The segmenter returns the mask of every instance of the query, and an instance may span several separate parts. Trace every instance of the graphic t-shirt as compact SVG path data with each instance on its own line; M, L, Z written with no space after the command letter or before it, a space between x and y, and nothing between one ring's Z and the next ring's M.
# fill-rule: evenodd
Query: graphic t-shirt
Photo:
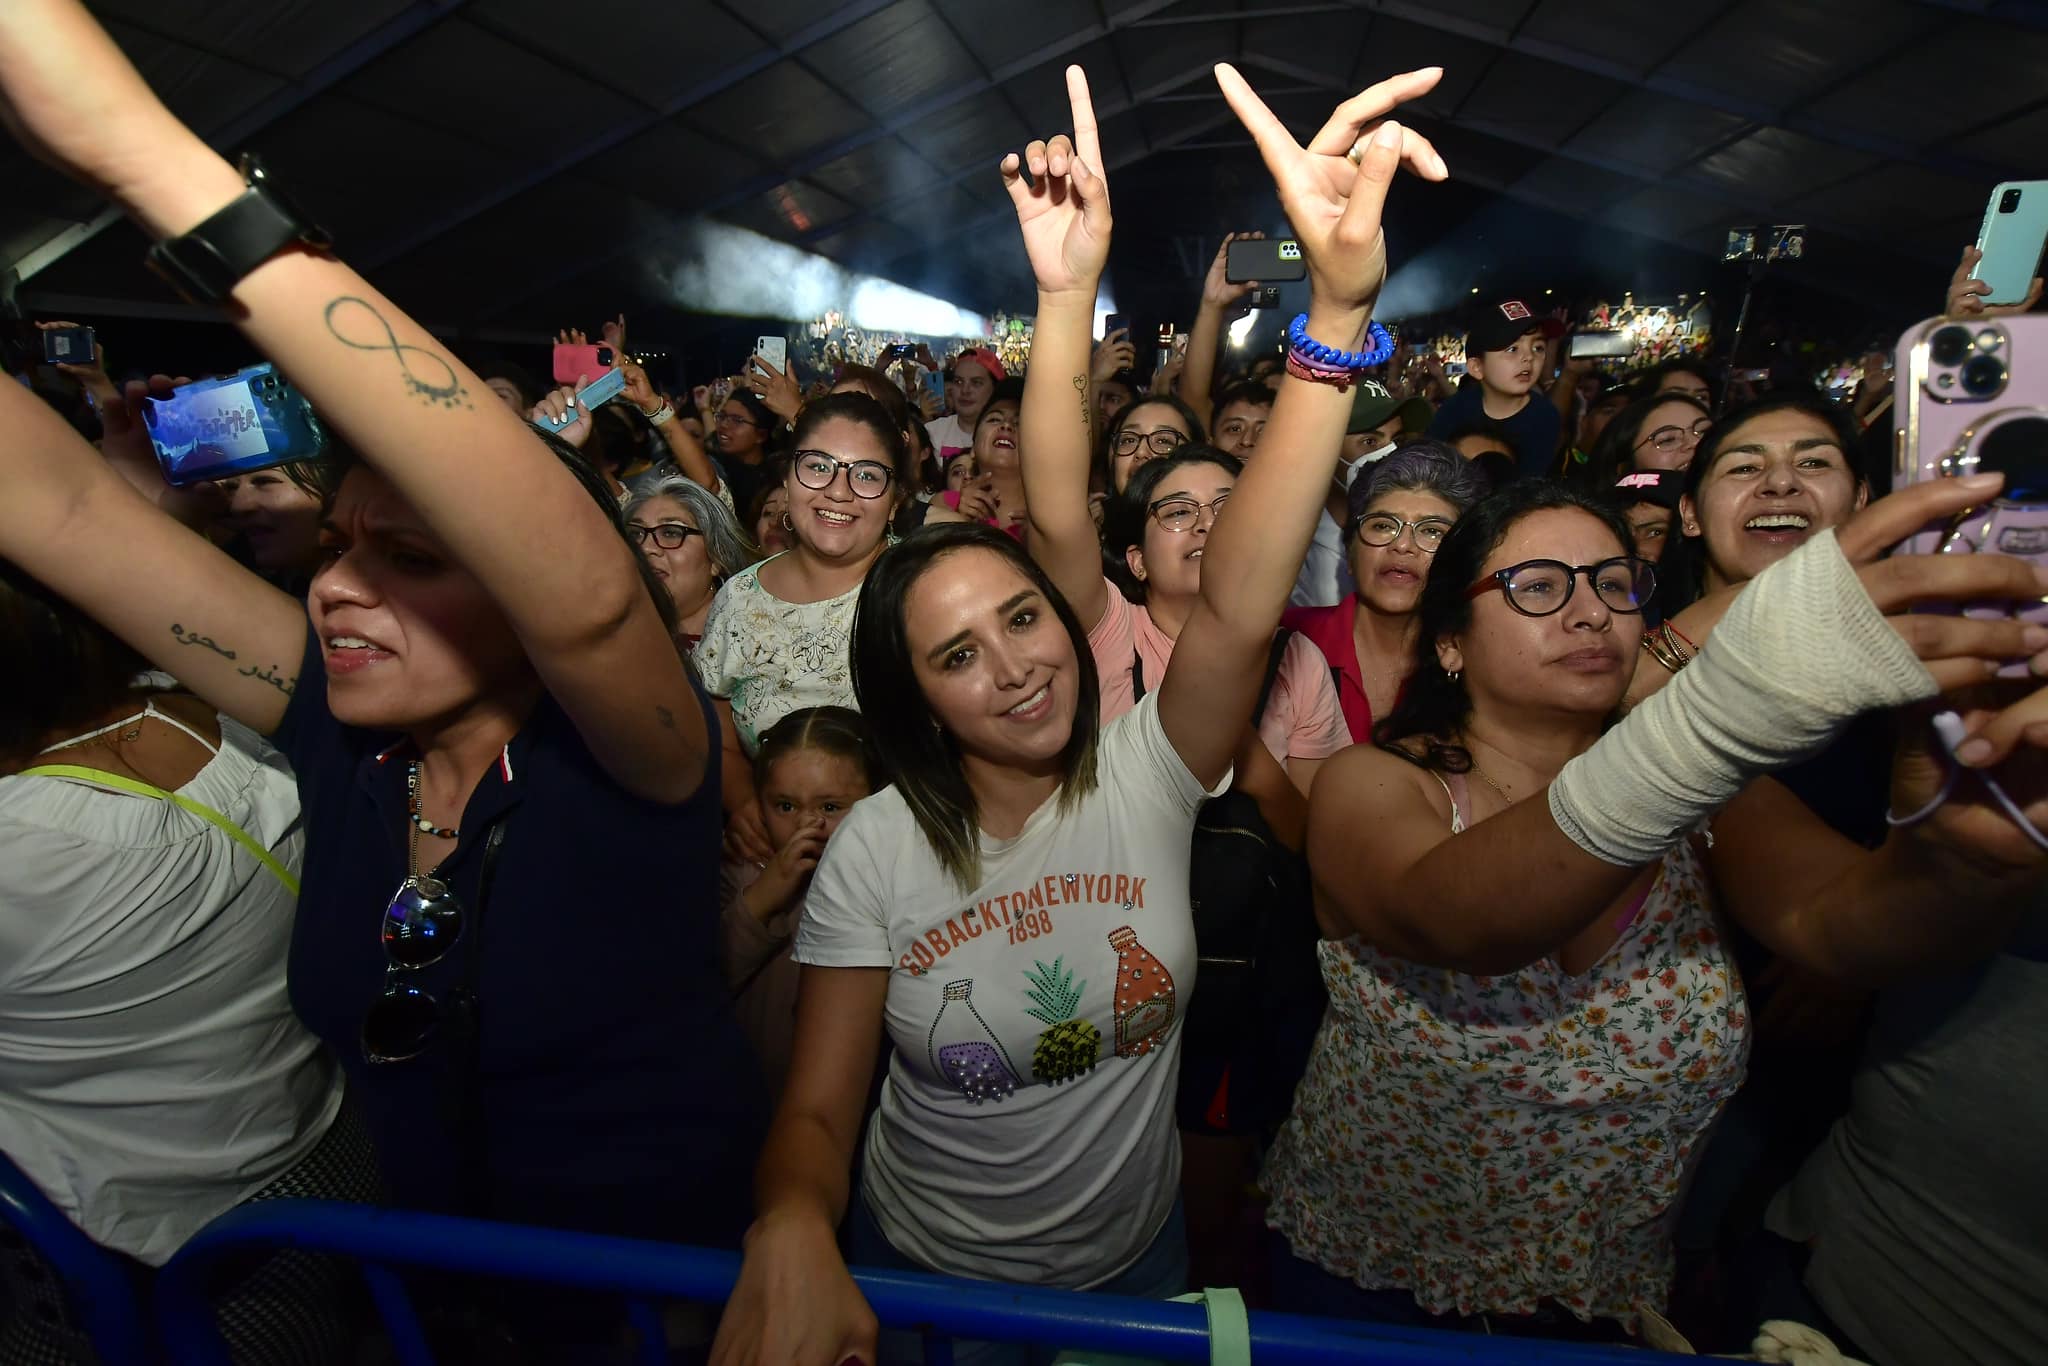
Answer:
M1183 1017L1194 982L1196 957L1187 879L1194 810L1206 794L1163 734L1154 693L1101 734L1097 789L1068 811L1049 798L1011 840L981 836L981 884L965 894L941 866L894 786L859 802L834 834L812 883L794 954L801 964L891 969L884 1018L895 1049L866 1147L862 1195L892 1246L933 1271L999 1281L1085 1288L1119 1275L1145 1251L1166 1221L1178 1191L1180 1153L1173 1108Z
M792 603L775 596L760 583L757 564L737 573L719 589L691 659L707 692L727 700L746 754L753 755L761 735L791 711L828 704L858 709L850 672L851 630L859 588L813 603Z
M1257 729L1269 752L1285 767L1290 759L1322 760L1349 746L1351 739L1326 662L1313 644L1297 635L1289 643ZM1134 657L1140 661L1147 695L1161 684L1177 641L1160 629L1143 606L1132 604L1110 583L1104 615L1088 635L1100 679L1100 714L1105 724L1127 713L1135 704L1137 689L1131 673Z

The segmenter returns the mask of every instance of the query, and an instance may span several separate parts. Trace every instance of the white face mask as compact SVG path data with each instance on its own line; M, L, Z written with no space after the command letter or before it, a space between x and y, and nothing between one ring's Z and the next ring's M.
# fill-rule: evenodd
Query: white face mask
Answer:
M1396 449L1398 443L1389 442L1381 447L1368 452L1349 464L1340 464L1335 479L1338 484L1348 491L1359 473L1366 467L1382 459Z

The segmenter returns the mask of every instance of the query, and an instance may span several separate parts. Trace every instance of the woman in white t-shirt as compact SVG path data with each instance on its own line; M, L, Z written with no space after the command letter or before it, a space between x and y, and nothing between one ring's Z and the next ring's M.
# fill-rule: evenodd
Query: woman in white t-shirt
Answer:
M1100 723L1098 678L1084 626L1044 572L1006 535L978 525L933 527L881 557L861 593L854 681L892 786L859 803L832 838L812 885L794 956L804 965L792 1075L757 1173L757 1217L712 1360L822 1366L876 1359L876 1324L845 1269L834 1231L851 1204L853 1258L1003 1281L1163 1295L1183 1289L1185 1251L1174 1214L1179 1164L1172 1095L1194 959L1187 851L1197 803L1223 786L1259 688L1273 630L1312 530L1350 406L1339 387L1290 378L1283 387L1261 459L1234 493L1239 511L1210 535L1212 565L1159 685L1118 721ZM1111 229L1101 153L1084 77L1069 68L1076 138L1035 144L1002 166L1040 289L1024 417L1028 439L1088 445L1085 397L1093 307ZM1233 70L1218 79L1262 144L1311 266L1310 334L1347 349L1360 347L1385 268L1377 219L1400 152L1399 135L1371 141L1361 170L1342 157L1367 123L1434 82L1422 73L1372 89L1333 116L1330 154L1303 152ZM874 1058L885 1027L896 1049L867 1140L857 1198L848 1183ZM1434 166L1428 144L1410 137L1410 161Z
M793 454L783 486L789 505L781 520L795 542L790 549L731 576L714 600L692 660L705 687L716 699L723 735L722 794L732 852L762 864L776 853L761 820L749 762L762 734L789 712L816 706L856 706L849 660L855 601L862 580L886 544L890 520L916 482L904 434L879 402L865 393L834 393L805 407L795 429Z

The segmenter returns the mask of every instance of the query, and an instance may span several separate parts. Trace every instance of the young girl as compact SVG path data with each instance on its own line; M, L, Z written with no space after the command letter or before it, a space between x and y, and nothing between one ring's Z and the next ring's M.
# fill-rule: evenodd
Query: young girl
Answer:
M872 792L877 768L860 715L847 707L823 706L793 711L767 730L752 762L761 820L777 853L764 864L727 860L722 872L724 970L734 994L736 1013L760 1057L773 1099L779 1097L788 1069L793 1038L798 970L789 950L813 872L829 838L854 803Z

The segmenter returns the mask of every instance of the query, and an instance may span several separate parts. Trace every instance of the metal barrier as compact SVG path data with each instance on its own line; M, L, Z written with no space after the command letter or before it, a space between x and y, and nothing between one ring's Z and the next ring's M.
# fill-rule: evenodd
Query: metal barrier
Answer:
M229 1358L214 1325L209 1288L221 1260L253 1248L291 1248L346 1256L359 1262L401 1366L432 1366L433 1359L400 1272L433 1270L613 1294L623 1301L639 1340L637 1362L666 1366L659 1302L724 1303L740 1269L736 1253L327 1202L277 1201L240 1207L196 1234L162 1272L156 1286L157 1317L172 1361L185 1366L228 1366ZM997 1284L932 1275L855 1269L855 1279L884 1328L922 1332L935 1362L950 1361L951 1339L1011 1341L1157 1361L1208 1362L1207 1312L1199 1305ZM1377 1366L1647 1366L1670 1357L1642 1351L1497 1338L1253 1311L1249 1317L1254 1360L1264 1365L1373 1363Z
M142 1363L157 1360L126 1264L81 1232L11 1160L0 1154L0 1222L15 1231L55 1274L75 1323L68 1325L82 1333L102 1363Z

